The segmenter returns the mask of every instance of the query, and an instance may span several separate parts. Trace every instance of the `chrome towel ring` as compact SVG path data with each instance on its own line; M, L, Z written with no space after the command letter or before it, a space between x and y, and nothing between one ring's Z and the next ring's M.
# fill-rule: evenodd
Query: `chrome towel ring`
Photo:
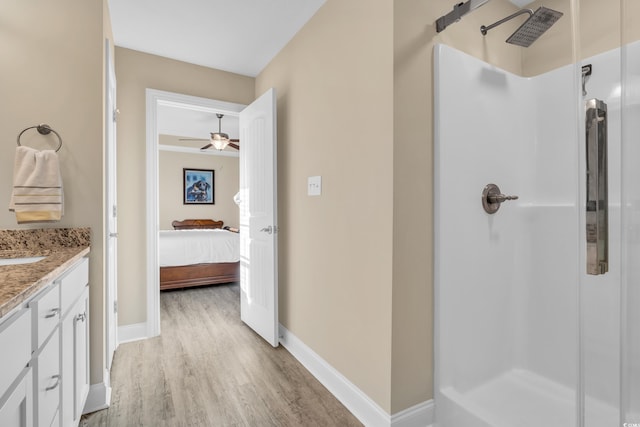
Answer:
M55 151L58 152L62 146L63 142L61 136L53 129L49 125L45 124L41 124L39 125L31 126L24 129L18 134L17 141L17 146L21 146L20 138L26 131L31 129L35 129L42 135L47 135L51 133L54 133L58 139L59 143Z

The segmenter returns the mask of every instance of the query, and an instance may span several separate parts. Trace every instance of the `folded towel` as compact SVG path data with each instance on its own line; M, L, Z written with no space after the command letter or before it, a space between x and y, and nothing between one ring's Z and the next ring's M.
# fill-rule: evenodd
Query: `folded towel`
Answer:
M13 188L9 210L16 212L17 223L58 221L63 217L63 192L58 157L55 151L51 150L39 151L28 147L18 146L15 154Z

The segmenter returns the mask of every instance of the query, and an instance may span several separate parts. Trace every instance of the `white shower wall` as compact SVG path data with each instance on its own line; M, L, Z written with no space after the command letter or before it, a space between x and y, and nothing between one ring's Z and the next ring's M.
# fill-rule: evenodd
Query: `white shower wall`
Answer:
M593 65L593 73L587 84L588 96L604 100L609 105L610 272L603 276L586 276L584 258L584 111L580 110L579 66L567 66L533 78L519 77L449 47L439 44L435 49L436 135L435 159L436 301L436 425L447 427L518 425L576 426L580 354L583 364L587 426L609 426L617 414L610 412L619 405L619 391L620 175L620 100L615 87L620 81L619 50L585 60ZM480 193L487 183L498 183L503 193L519 195L518 201L505 202L497 213L491 216L482 210Z

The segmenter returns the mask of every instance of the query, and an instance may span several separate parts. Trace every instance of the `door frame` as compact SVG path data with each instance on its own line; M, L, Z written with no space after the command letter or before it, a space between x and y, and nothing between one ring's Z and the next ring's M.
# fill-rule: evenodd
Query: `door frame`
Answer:
M160 299L158 245L159 215L158 209L159 191L158 179L159 159L158 106L169 106L213 113L221 113L226 115L238 117L246 105L147 88L146 93L146 252L146 302L146 330L146 337L151 338L160 335Z
M105 42L105 140L106 147L105 184L106 189L105 200L106 207L105 216L105 261L106 265L105 272L105 364L106 370L110 372L114 354L118 346L117 303L117 224L115 231L110 228L110 217L115 216L117 221L117 168L116 164L117 136L116 123L117 105L117 83L113 58L111 41L106 37ZM115 245L115 256L111 257L110 246ZM105 383L110 384L109 374L105 376ZM115 232L116 236L110 236L110 232ZM109 239L116 239L113 244ZM113 201L113 205L108 204Z

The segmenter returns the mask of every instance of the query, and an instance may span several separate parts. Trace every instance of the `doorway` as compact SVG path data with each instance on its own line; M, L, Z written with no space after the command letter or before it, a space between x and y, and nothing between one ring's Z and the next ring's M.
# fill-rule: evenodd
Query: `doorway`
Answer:
M146 202L147 212L146 216L147 252L147 337L152 337L160 334L160 301L158 245L159 215L158 209L159 203L159 183L157 178L159 171L159 108L164 107L171 107L194 111L225 114L225 116L238 117L240 112L246 107L245 105L226 102L157 90L147 89L146 100L147 116L146 120L147 128L147 178L148 188Z

